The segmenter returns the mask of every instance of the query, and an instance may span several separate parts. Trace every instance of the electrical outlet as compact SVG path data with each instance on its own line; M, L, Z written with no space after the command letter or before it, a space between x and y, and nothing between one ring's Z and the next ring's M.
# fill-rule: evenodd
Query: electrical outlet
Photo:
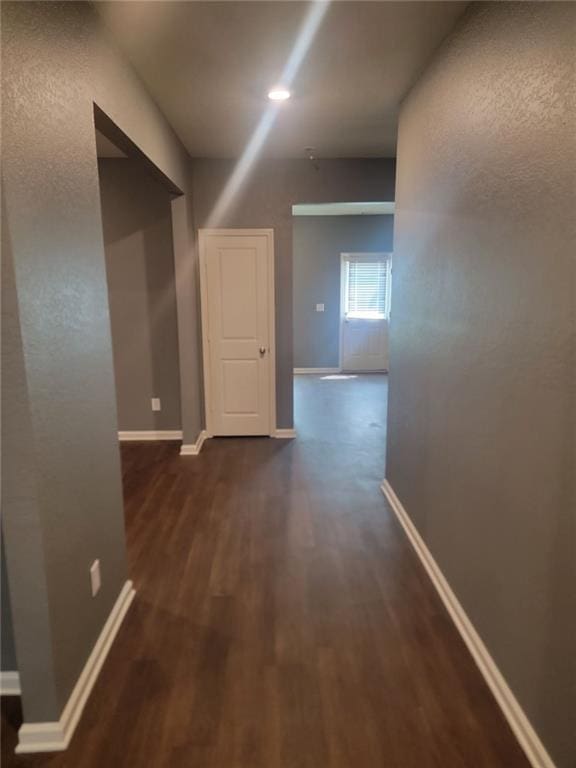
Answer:
M99 559L95 560L90 568L90 577L92 595L94 598L99 591L101 586L101 579L100 564Z
M152 411L156 412L161 411L161 403L160 398L153 398L151 399L151 403Z
M316 306L316 311L319 312L324 312L325 307L324 304L325 303L317 303Z

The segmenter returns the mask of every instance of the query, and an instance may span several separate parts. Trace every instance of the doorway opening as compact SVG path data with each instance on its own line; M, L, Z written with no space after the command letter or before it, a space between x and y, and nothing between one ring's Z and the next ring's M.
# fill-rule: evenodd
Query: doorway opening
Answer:
M142 159L126 153L96 128L98 171L117 404L118 432L120 441L181 439L180 381L174 256L172 236L171 205L173 194L151 173Z
M129 530L131 511L126 499L125 473L135 455L132 445L146 440L146 451L137 453L138 464L154 463L165 452L178 451L178 443L158 441L180 441L182 437L180 363L176 288L175 240L173 242L174 204L183 194L98 107L94 105L95 140L115 385L118 438L120 442L125 505L125 524Z
M379 405L386 400L388 363L388 330L392 297L391 288L394 202L354 202L350 203L301 204L293 206L293 283L295 422L298 433L306 433L313 422L321 430L321 422L314 416L322 406L322 392L328 400L337 398L341 407L330 417L347 421L343 408L353 408L369 417L370 406L358 410L362 390L374 399L374 418L368 423L385 422L385 414ZM305 401L312 397L317 404L311 410Z

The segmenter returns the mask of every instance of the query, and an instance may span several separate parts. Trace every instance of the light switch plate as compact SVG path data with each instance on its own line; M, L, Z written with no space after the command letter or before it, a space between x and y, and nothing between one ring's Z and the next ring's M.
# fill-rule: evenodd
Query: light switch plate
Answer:
M91 585L92 595L94 598L99 591L101 586L101 579L100 564L99 559L95 560L90 568L90 577Z
M161 403L160 398L151 398L151 403L152 411L157 412L161 411Z
M316 306L316 311L319 312L324 312L324 303L317 303Z

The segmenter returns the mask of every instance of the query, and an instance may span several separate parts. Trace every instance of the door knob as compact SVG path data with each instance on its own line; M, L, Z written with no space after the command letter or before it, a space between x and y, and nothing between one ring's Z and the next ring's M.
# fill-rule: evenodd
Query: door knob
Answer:
M264 347L260 347L259 350L260 356L264 356L264 355L266 352L266 348Z

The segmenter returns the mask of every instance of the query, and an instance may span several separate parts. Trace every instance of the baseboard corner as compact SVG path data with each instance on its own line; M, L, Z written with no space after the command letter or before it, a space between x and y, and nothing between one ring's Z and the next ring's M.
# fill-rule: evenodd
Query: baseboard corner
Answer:
M18 732L19 740L15 750L17 754L62 751L67 748L110 649L119 631L125 616L135 596L135 591L132 581L128 580L124 584L63 710L59 721L23 723Z
M277 439L295 439L297 436L296 430L293 428L276 428L272 436Z
M200 454L203 445L205 441L209 436L206 429L201 430L194 444L182 444L180 450L180 456L196 456Z

